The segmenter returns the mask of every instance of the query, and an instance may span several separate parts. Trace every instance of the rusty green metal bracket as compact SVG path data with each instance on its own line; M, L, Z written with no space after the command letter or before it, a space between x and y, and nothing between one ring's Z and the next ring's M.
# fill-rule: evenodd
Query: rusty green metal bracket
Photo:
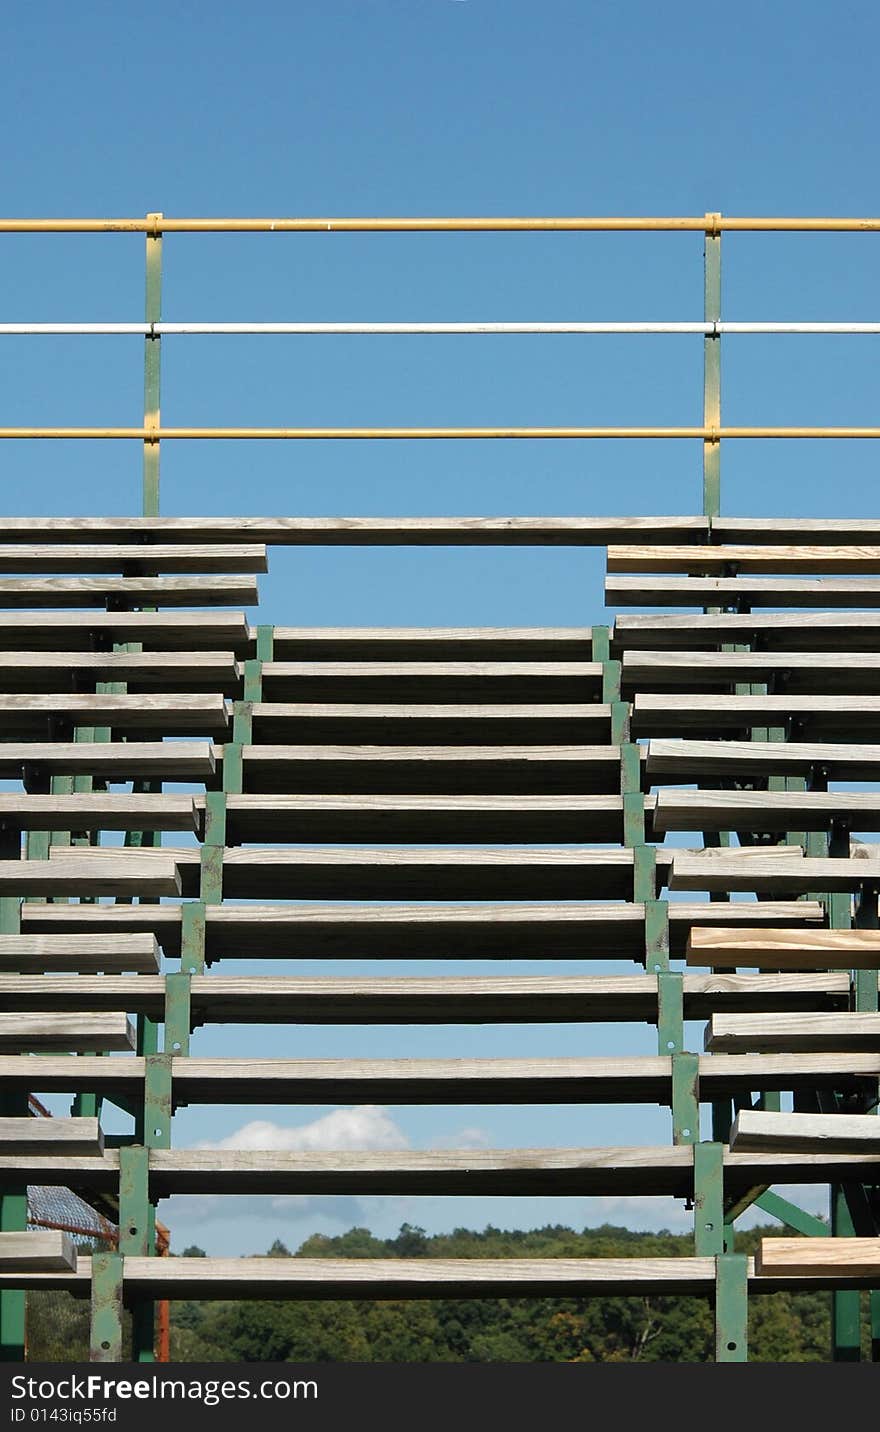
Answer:
M684 1039L683 1022L683 975L666 970L657 974L658 1000L658 1053L662 1055L680 1054L683 1050Z
M181 907L181 959L180 972L187 975L204 973L205 964L206 914L204 901L185 902Z
M232 737L233 743L240 745L250 744L252 737L252 701L247 701L233 702L233 728Z
M119 1254L101 1252L92 1255L91 1268L91 1305L90 1360L94 1362L120 1362L122 1358L123 1260Z
M668 901L660 899L652 898L644 901L645 919L645 966L647 973L661 974L669 969L669 924Z
M646 903L657 898L657 889L656 849L652 845L638 844L633 849L633 899L635 903Z
M678 1144L695 1144L699 1139L699 1061L697 1055L684 1052L671 1057L673 1143Z
M164 1053L185 1056L189 1054L190 1038L192 1024L191 1007L191 974L182 972L165 974Z
M145 1083L144 1090L143 1145L148 1148L169 1148L171 1141L172 1093L172 1064L170 1054L154 1054L145 1058Z
M724 1233L723 1146L715 1142L697 1142L694 1146L694 1232L695 1254L699 1256L717 1256L724 1253Z
M748 1261L746 1255L728 1253L716 1256L715 1317L715 1360L719 1363L745 1363L748 1359Z
M149 1150L142 1145L126 1145L119 1148L119 1253L146 1257L150 1251L150 1237L152 1230L152 1206L149 1199L149 1172L148 1168Z

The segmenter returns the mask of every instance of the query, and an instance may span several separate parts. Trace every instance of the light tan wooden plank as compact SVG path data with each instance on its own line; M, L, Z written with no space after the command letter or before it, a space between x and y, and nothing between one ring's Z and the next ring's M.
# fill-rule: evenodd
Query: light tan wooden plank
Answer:
M103 1153L103 1135L98 1118L77 1117L73 1118L15 1117L1 1116L0 1121L0 1154L20 1158L24 1161L31 1157L66 1158L100 1157Z
M157 607L222 605L227 606L246 606L256 604L258 597L256 582L248 577L219 576L213 577L134 577L117 577L0 578L0 608L71 607L101 606L109 600L121 599L135 605L148 605Z
M699 649L725 643L758 643L763 649L855 651L880 652L880 612L856 611L718 613L714 614L621 614L615 618L614 645L616 651L645 648Z
M567 705L549 704L446 704L424 705L340 703L255 703L253 709L253 742L314 742L419 745L446 745L473 744L483 748L495 743L549 745L610 737L610 705L597 702Z
M880 542L880 523L877 519L827 518L744 518L719 516L712 519L713 536L718 542L777 543L842 544L846 543L873 544Z
M69 1234L52 1230L37 1230L24 1232L0 1232L0 1273L74 1271L77 1264L76 1248Z
M233 651L239 656L249 655L253 644L250 629L243 614L234 612L219 613L198 611L130 612L97 610L89 612L52 611L0 612L0 649L8 651L59 650L90 651L97 636L112 642L138 642L157 651L187 651L197 646L207 651Z
M589 659L592 654L592 628L585 627L297 627L275 626L273 656L277 661L368 661L499 661L540 662Z
M844 969L875 969L880 967L880 931L865 929L840 930L767 928L755 930L712 928L697 924L690 929L685 956L689 965L707 965L720 968L763 967L777 970Z
M6 1053L34 1053L50 1051L63 1051L85 1053L116 1052L134 1049L136 1032L124 1013L90 1013L74 1014L51 1012L34 1013L2 1012L0 1016L0 1050Z
M204 780L213 775L216 768L213 749L209 741L186 741L128 742L0 742L0 777L7 779L21 779L23 767L38 767L46 774L87 774L111 781L156 777L161 780Z
M221 574L262 573L268 569L265 545L240 543L197 545L186 543L80 543L65 545L54 543L3 542L0 530L0 571L14 573L103 573L122 572L127 575L141 575L194 573Z
M783 857L756 854L748 858L715 852L709 855L684 851L674 853L669 881L670 890L753 891L798 894L811 890L850 891L859 889L864 882L880 882L880 855L869 858Z
M56 693L86 691L97 682L125 682L129 693L188 692L203 690L236 697L241 691L241 668L231 652L124 652L0 651L0 692Z
M128 971L153 973L159 969L159 948L153 933L105 933L99 930L88 934L66 933L0 935L0 970L17 971L22 975L53 971L92 974Z
M622 684L627 692L681 689L700 691L726 686L738 682L782 682L785 692L793 694L834 692L860 694L880 694L880 653L848 651L845 663L836 651L801 652L789 650L767 652L644 650L635 649L622 652Z
M849 1278L870 1278L872 1286L880 1286L880 1239L860 1237L826 1237L822 1238L782 1238L762 1239L756 1261L756 1273L760 1276L771 1276L782 1273L791 1276L824 1276L843 1281Z
M0 728L6 733L36 732L47 730L50 721L90 726L108 726L116 729L183 735L205 735L225 732L228 726L228 714L222 694L136 694L66 694L0 694Z
M420 702L444 701L461 702L577 702L601 694L602 663L589 661L386 661L324 661L275 661L263 663L263 694L267 699L321 702L340 700Z
M695 576L745 574L880 575L880 544L853 543L846 545L835 545L718 543L704 546L667 545L661 546L633 545L613 545L608 547L607 570L613 573L684 573Z
M674 777L680 780L695 780L710 776L732 776L740 778L786 774L809 775L814 767L825 767L829 778L844 780L876 780L880 775L880 746L851 743L674 740L652 739L647 746L646 768L649 778Z
M866 1052L880 1051L880 1014L851 1011L837 1014L802 1013L790 1012L783 1013L713 1014L706 1030L705 1049L734 1053L739 1052L861 1051Z
M57 896L153 895L158 896L180 894L180 879L174 861L167 856L156 859L141 859L140 852L127 855L107 852L109 858L91 858L86 851L75 856L58 855L50 860L0 860L0 894L16 896L40 895Z
M703 731L714 733L764 725L777 726L793 723L799 739L847 740L876 733L880 724L880 696L822 695L745 695L689 693L685 695L637 693L633 703L632 732L634 736L674 736L680 733Z
M852 1152L880 1156L880 1121L875 1114L824 1114L790 1113L749 1109L738 1111L730 1136L730 1147L738 1152L798 1152L819 1154Z

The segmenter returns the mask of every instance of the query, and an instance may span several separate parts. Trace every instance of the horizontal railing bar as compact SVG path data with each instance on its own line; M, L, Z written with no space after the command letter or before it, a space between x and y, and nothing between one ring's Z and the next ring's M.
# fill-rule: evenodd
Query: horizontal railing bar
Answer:
M174 218L158 215L136 218L9 218L0 220L0 233L161 233L356 232L567 232L674 231L716 233L724 231L755 232L880 232L880 217L733 217L710 213L701 216L619 217L578 216L480 217L378 217Z
M582 426L560 427L226 427L123 427L97 426L93 427L0 427L0 440L48 439L131 440L156 443L162 439L178 440L209 439L240 440L475 440L498 439L689 439L705 441L728 439L880 439L880 427L779 427L765 426L743 427L602 427Z
M574 321L552 322L421 322L164 322L152 323L98 322L0 323L0 336L92 336L103 335L157 337L166 336L273 335L605 335L683 335L720 336L724 334L768 335L880 334L880 322L730 322Z

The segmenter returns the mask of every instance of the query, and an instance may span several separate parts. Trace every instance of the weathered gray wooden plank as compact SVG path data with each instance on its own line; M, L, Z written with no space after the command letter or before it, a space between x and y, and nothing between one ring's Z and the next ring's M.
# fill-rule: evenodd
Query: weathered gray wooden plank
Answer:
M810 890L855 891L865 883L880 882L880 856L846 858L778 856L762 851L743 858L741 853L680 851L674 853L669 881L670 890L747 891L799 894Z
M738 1152L797 1153L836 1155L848 1152L880 1157L880 1121L875 1114L817 1114L748 1110L738 1111L731 1131L730 1147Z
M372 702L582 702L597 698L601 693L602 663L587 661L474 661L324 661L273 661L262 664L263 696L272 701L330 702L340 700Z
M199 577L131 577L114 577L0 578L0 608L73 607L99 607L110 601L120 600L131 604L158 607L223 605L228 606L246 606L256 604L258 597L256 582L252 578L233 576Z
M273 656L278 661L430 661L508 661L527 662L586 661L592 656L592 629L588 627L520 627L504 628L482 627L320 627L316 628L275 626Z
M103 1153L103 1135L98 1118L76 1117L72 1118L12 1117L2 1116L0 1120L0 1154L17 1158L23 1163L30 1158L72 1158L77 1159L102 1157ZM0 1179L4 1171L0 1168Z
M63 611L0 612L0 649L7 651L61 650L90 651L96 638L112 643L134 642L161 651L188 651L197 646L206 651L232 651L238 656L250 655L253 643L250 628L242 612L219 613L198 611L132 612L95 610L87 613Z
M224 958L561 958L644 959L644 906L632 904L570 904L561 905L375 906L207 906L207 951L209 962ZM180 954L180 910L177 905L137 906L26 904L22 911L22 927L29 933L153 932L167 955L174 957ZM681 955L691 925L765 926L774 922L793 929L808 928L824 921L824 907L817 901L709 903L674 901L669 906L671 951Z
M532 704L445 704L425 705L341 703L258 703L253 704L253 742L304 744L323 742L342 744L440 746L473 745L478 746L530 744L544 746L610 739L611 706L597 702L572 705Z
M205 780L215 772L214 754L210 742L191 741L124 742L0 742L0 778L19 779L25 766L39 767L45 774L86 774L112 781L155 777L161 780Z
M808 612L783 612L656 614L623 614L616 617L614 628L614 651L644 648L697 649L727 643L752 643L762 649L854 651L880 652L880 613L873 611L830 611Z
M792 1012L783 1013L713 1014L706 1030L705 1049L731 1052L771 1052L829 1051L880 1052L880 1014L851 1011L837 1014Z
M789 650L752 652L746 651L644 651L636 649L622 652L622 686L627 693L669 690L701 691L728 686L737 682L778 682L780 689L789 694L824 693L880 694L880 653L848 651L844 662L837 651L802 652Z
M92 974L128 971L153 973L159 969L159 947L153 934L147 931L132 934L98 930L90 933L29 933L0 936L0 970L17 971L22 975L52 971ZM46 906L46 910L65 908L74 911L76 907ZM24 906L24 912L44 908L37 906ZM80 907L85 909L101 907Z
M80 831L121 830L198 831L199 815L193 797L137 792L122 794L96 792L49 795L0 792L0 819L6 826L23 830Z
M265 545L240 543L196 545L182 542L168 543L69 543L5 542L0 528L0 571L14 573L45 573L60 574L121 572L128 576L192 573L219 574L264 573L268 567Z
M660 835L672 831L705 831L738 830L753 832L780 832L788 830L827 830L833 821L839 820L860 831L880 831L880 792L772 791L696 791L667 788L657 792L652 821L654 835Z
M134 1049L136 1032L124 1013L66 1013L52 1012L30 1013L16 1011L0 1013L0 1051L7 1053L33 1053L51 1051L94 1053Z
M180 895L181 884L174 861L165 855L155 859L142 859L139 852L126 855L107 852L107 858L92 858L92 852L84 852L75 856L58 855L48 860L0 860L0 894L15 896L35 896Z
M824 544L716 543L709 545L612 545L608 547L607 570L613 573L684 573L700 577L711 575L730 576L734 574L813 575L880 575L880 544L852 543L837 546L829 542Z
M0 651L0 692L57 693L87 691L98 682L125 682L129 693L184 692L203 690L236 696L241 694L241 669L231 652L120 652L18 651Z
M635 737L649 736L664 737L690 732L709 732L738 731L759 726L790 726L795 739L845 741L875 734L880 726L880 696L833 694L796 695L666 694L636 693L633 704L632 732Z
M724 776L738 778L787 774L792 775L809 775L815 766L825 768L829 778L837 780L877 780L880 775L880 746L852 743L808 742L714 741L652 739L647 746L646 768L649 778L674 777L682 781L693 781L709 776Z
M36 1230L24 1232L0 1232L0 1273L74 1271L77 1265L76 1248L69 1234L53 1230Z
M880 605L880 578L868 577L837 578L753 577L675 577L655 576L633 577L612 575L606 579L605 590L606 605L612 608L625 605L695 607L732 605L738 603L761 607L803 607L819 609L831 607L870 608Z
M51 722L63 722L71 725L102 726L150 734L203 735L224 733L228 726L228 714L222 694L96 694L92 693L34 694L2 694L0 698L0 730L16 735L47 731Z

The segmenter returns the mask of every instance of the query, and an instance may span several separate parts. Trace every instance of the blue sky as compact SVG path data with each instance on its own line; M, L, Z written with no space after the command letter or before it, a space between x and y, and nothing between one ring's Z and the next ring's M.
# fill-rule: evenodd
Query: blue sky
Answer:
M746 1L734 7L509 0L301 0L296 4L49 4L5 16L3 211L6 215L535 214L870 214L876 211L876 6ZM522 338L180 338L163 342L163 420L170 424L698 424L701 416L701 342L698 337ZM701 235L310 236L171 236L164 242L166 320L701 319ZM701 478L697 443L165 444L161 509L173 513L685 513L699 510ZM278 551L262 584L261 619L287 623L466 624L585 624L602 617L602 553L570 551ZM360 1222L390 1232L405 1218L432 1227L544 1221L670 1223L677 1211L589 1200L428 1200L219 1205L192 1200L164 1210L179 1246L195 1237L212 1251L247 1251ZM877 423L876 338L725 338L722 415L728 424ZM880 236L730 235L724 238L723 316L728 319L877 320ZM140 339L0 339L1 424L139 424L143 392ZM5 321L140 320L143 306L143 237L3 237L0 313ZM726 446L722 509L729 514L877 515L875 445L748 442ZM651 1052L650 1030L209 1030L197 1036L197 1052L287 1054ZM376 1144L666 1142L669 1122L662 1110L405 1110L364 1115L361 1127ZM4 510L7 514L137 512L140 475L136 444L5 444ZM273 1135L294 1145L360 1137L355 1124L312 1127L328 1110L184 1110L177 1142L229 1137L253 1115L305 1133Z

